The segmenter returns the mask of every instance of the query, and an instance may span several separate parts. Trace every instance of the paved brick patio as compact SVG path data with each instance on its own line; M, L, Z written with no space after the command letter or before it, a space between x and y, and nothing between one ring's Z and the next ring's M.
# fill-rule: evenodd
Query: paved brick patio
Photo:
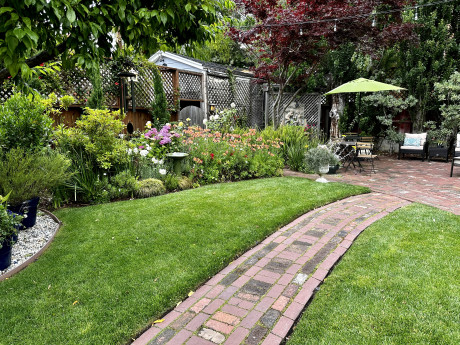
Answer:
M454 169L453 177L450 177L451 162L446 163L442 161L423 162L419 159L405 159L397 160L397 158L383 156L378 160L375 161L376 173L371 174L367 171L359 172L359 169L350 169L346 172L342 168L337 175L327 175L326 178L330 181L342 182L357 185L367 186L374 191L396 196L414 202L426 204L460 215L460 169ZM293 176L299 176L316 179L316 176L287 171L284 175Z
M216 344L233 345L269 345L280 344L313 295L334 265L347 250L358 235L371 224L396 209L411 203L396 196L379 193L372 193L345 199L307 213L273 234L257 246L247 252L203 285L192 295L163 317L164 321L153 325L135 341L132 345L157 345L161 344L178 345L212 345Z

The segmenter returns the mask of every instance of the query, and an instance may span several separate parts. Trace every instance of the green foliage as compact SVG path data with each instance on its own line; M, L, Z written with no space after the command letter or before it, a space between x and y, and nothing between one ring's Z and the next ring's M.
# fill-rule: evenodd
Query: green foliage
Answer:
M323 136L316 128L307 125L306 127L289 125L284 126L281 126L276 129L269 127L265 128L261 133L262 138L266 140L278 140L282 143L281 150L284 161L290 168L295 170L296 167L300 167L299 160L293 161L294 156L300 157L301 154L303 161L303 156L306 152L307 148L313 148L320 144L324 143L325 138Z
M300 142L293 144L291 144L287 149L287 163L290 169L294 171L300 171L304 170L305 165L304 158L305 160L306 149L306 145Z
M146 198L163 194L167 191L162 181L158 179L150 178L148 179L138 181L138 186L135 193L137 197L142 198Z
M210 39L211 34L207 26L217 22L219 9L229 7L229 2L222 0L202 0L199 4L190 0L151 2L120 0L100 3L96 7L93 0L70 1L36 1L26 0L6 6L4 0L0 5L2 41L0 39L0 63L8 69L9 73L0 72L0 79L5 79L10 73L13 77L19 73L23 79L28 79L32 74L25 60L41 51L49 53L37 61L37 65L50 59L62 52L62 60L65 68L76 63L88 70L97 66L97 61L112 54L113 46L113 32L117 32L124 44L131 46L137 51L144 51L151 54L158 49L163 42L167 42L172 46Z
M91 71L90 77L92 85L92 89L91 94L87 102L87 106L92 109L106 109L105 105L104 92L103 92L101 79L99 63L96 68Z
M159 128L163 126L170 121L170 114L168 110L168 105L166 95L164 90L163 83L160 72L155 65L152 69L153 75L153 79L155 95L154 102L153 100L151 107L153 108L150 110L152 117L152 123L154 128Z
M193 188L193 180L186 176L183 176L179 179L178 184L178 189L181 190L185 190Z
M435 83L434 87L436 92L438 96L439 101L443 102L440 108L441 114L443 118L442 124L443 128L452 132L460 130L460 72L457 71L452 74L448 80L440 83Z
M186 52L188 55L201 60L212 62L235 67L246 68L254 65L254 62L246 48L242 48L240 44L232 39L223 32L219 31L215 33L213 38L203 44L196 44L193 48L193 52Z
M322 167L326 166L339 164L340 160L326 145L318 145L318 146L309 150L305 156L305 160L307 167L316 173L320 174L319 169Z
M179 177L173 174L168 174L164 176L164 185L167 191L174 191L178 189L179 187Z
M137 190L138 186L137 179L133 176L129 170L125 170L112 177L110 181L113 187L114 187L114 191L111 196L112 199L118 198L133 197Z
M370 95L363 97L363 102L374 109L377 108L376 112L380 114L375 117L380 123L381 133L378 133L383 136L388 140L392 142L400 142L403 138L402 134L397 133L396 129L393 125L393 120L395 116L399 114L404 110L413 108L417 103L417 99L411 95L404 97L401 95L388 92L377 92Z
M56 143L57 147L66 152L77 152L84 151L96 160L97 166L102 169L107 169L129 163L129 157L127 153L129 146L128 142L119 139L118 136L121 133L125 126L120 115L119 111L100 110L85 108L85 112L80 119L76 121L76 126L73 128L66 128L60 127L55 131Z
M431 144L443 145L447 145L452 138L453 134L452 129L447 128L443 127L439 128L438 127L435 121L427 121L424 125L424 127L427 132L427 141Z
M33 150L48 145L52 131L52 126L53 120L48 116L51 105L36 94L27 96L20 93L16 93L7 100L4 104L0 105L0 149L9 150L16 147L20 147L29 150Z
M9 202L14 205L38 196L43 197L47 197L51 196L55 188L63 184L68 180L70 176L69 172L70 162L66 157L54 151L45 151L29 152L21 148L15 148L1 154L0 169L0 194L5 194L11 192Z
M12 240L13 235L17 232L17 227L21 222L22 216L12 213L7 210L7 204L10 193L5 196L0 195L0 250L4 244Z
M422 25L418 25L415 29L420 38L419 43L408 42L401 44L397 50L397 65L381 71L382 75L391 70L400 77L403 85L408 89L408 93L416 98L418 102L412 114L415 131L421 131L423 123L428 119L436 119L439 115L439 103L433 90L435 83L447 80L452 73L460 68L460 32L458 28L459 9L458 2L454 2L447 4L441 4L434 7L418 8L419 21Z

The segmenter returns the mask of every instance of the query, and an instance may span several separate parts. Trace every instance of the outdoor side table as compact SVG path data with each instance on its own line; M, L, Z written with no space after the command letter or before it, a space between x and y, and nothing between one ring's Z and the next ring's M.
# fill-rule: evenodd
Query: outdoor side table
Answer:
M428 148L428 160L430 160L432 158L441 158L445 160L445 162L448 162L448 147L442 147L434 146Z

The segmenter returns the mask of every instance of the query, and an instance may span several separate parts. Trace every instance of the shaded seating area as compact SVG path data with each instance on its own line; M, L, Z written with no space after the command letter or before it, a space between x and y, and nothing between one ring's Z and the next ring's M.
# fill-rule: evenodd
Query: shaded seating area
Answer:
M426 139L428 133L421 133L417 134L405 133L404 141L399 143L398 161L407 154L417 155L421 157L423 162L427 156L428 152L428 143Z

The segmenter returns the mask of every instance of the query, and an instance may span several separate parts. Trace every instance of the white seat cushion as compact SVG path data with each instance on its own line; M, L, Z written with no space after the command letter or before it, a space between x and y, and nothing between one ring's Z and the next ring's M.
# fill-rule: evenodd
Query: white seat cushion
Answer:
M410 138L419 138L420 140L420 145L422 146L424 145L426 141L427 133L411 134L413 133L405 133L405 137Z
M423 146L401 146L401 149L412 150L418 150L422 151L423 150Z

